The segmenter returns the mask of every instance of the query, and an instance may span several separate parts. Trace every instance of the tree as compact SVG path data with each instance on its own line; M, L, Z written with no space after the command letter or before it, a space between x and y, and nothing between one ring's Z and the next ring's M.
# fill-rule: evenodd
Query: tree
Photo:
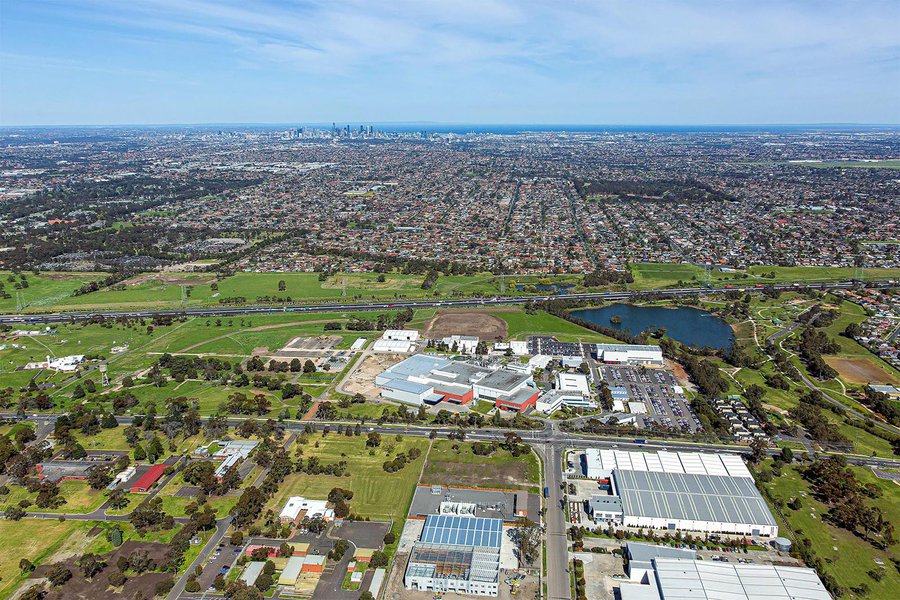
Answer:
M338 539L327 556L329 560L335 561L339 561L345 554L349 547L348 542L342 539Z
M146 452L141 444L136 444L133 452L133 456L134 460L139 461L146 460L147 456Z
M514 541L518 554L520 565L525 566L531 565L537 558L541 542L540 530L536 523L522 516L517 522L512 532L512 537Z
M19 563L19 568L22 573L26 573L31 572L35 570L35 565L25 558L22 558Z
M85 397L85 392L81 385L77 384L74 389L72 394L72 398L77 400Z
M754 464L758 464L765 458L768 445L767 439L761 438L755 438L750 444L751 451L750 460Z
M170 577L158 582L155 587L155 596L164 596L168 594L174 586L175 584L174 578Z
M370 562L370 567L375 568L387 566L388 562L388 558L387 554L381 551L375 551L372 555Z
M78 560L78 565L87 579L92 579L95 575L103 570L106 566L106 562L104 561L98 555L91 553L86 553Z
M128 580L124 573L120 570L116 570L111 573L107 578L109 583L113 587L119 587L123 585Z
M72 576L72 572L62 564L58 563L51 566L46 573L47 578L54 587L58 587L66 583Z
M365 591L360 595L359 600L375 600L374 597L371 592L367 590L368 591Z

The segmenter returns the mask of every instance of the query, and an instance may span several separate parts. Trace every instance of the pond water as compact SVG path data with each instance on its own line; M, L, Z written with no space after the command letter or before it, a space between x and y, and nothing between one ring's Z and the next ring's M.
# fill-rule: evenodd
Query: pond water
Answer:
M594 309L584 309L573 311L573 315L598 325L627 332L633 335L652 329L665 328L667 336L682 343L696 346L723 349L730 348L734 342L733 330L725 321L703 310L690 307L667 308L655 306L639 306L624 304L613 304L605 307ZM616 316L622 322L614 323L609 320Z

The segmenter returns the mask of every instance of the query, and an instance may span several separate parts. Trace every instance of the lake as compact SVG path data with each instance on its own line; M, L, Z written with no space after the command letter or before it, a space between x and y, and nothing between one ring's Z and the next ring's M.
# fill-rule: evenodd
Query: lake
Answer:
M684 344L721 349L730 348L734 342L734 334L732 328L723 320L703 310L690 307L667 308L655 306L639 306L623 304L615 304L595 309L582 309L571 312L575 316L601 326L627 332L633 335L652 329L665 328L667 336ZM621 318L621 323L615 324L609 321L613 316Z

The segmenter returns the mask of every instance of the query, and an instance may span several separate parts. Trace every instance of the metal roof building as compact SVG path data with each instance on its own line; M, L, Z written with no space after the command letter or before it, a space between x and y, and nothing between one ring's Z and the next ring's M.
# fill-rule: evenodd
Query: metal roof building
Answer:
M460 593L489 596L497 596L499 589L500 551L503 535L502 520L467 516L443 515L428 515L420 539L414 544L404 576L404 582L407 589L423 591L444 592L451 591Z
M265 565L265 561L251 561L247 566L240 578L240 580L249 586L254 584L262 572Z
M754 600L758 599L775 600L830 600L831 597L813 569L801 567L789 567L770 565L751 565L667 558L657 558L652 561L654 570L650 585L622 585L620 591L622 600L644 600L653 597L663 600Z
M749 471L739 455L686 452L637 452L608 449L587 449L584 456L584 469L588 478L611 479L612 495L621 498L624 526L633 527L775 537L778 533L778 526L764 499L756 488Z

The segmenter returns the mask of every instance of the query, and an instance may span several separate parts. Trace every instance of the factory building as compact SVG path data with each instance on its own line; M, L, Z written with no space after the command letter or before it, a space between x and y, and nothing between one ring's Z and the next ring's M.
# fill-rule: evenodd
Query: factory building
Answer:
M492 369L461 361L453 361L442 358L418 354L392 366L376 376L375 383L382 388L382 397L418 406L443 401L464 405L476 400L493 401L498 408L521 411L535 406L539 392L535 387L530 374L507 369Z
M595 345L595 353L598 361L608 364L617 364L635 366L646 366L661 367L665 365L661 349L657 346L647 345L600 344Z
M590 396L591 392L587 376L581 373L574 373L558 372L555 377L555 389L570 392L578 392L585 396Z
M500 551L503 534L503 521L499 519L449 515L429 515L426 519L421 536L413 546L404 576L406 589L438 593L447 592L487 596L497 596L499 591Z
M778 535L778 526L741 458L736 455L661 451L652 453L588 449L583 456L584 471L587 477L598 480L605 496L618 498L621 503L621 517L607 520L634 528L648 528L669 531L688 531L774 537ZM598 511L600 515L609 516L611 511Z
M727 562L701 561L688 558L673 558L661 556L650 558L650 568L646 573L647 584L623 583L620 587L620 599L625 600L662 600L679 599L702 600L752 600L764 598L768 600L831 600L830 596L814 569L774 565L743 564Z

